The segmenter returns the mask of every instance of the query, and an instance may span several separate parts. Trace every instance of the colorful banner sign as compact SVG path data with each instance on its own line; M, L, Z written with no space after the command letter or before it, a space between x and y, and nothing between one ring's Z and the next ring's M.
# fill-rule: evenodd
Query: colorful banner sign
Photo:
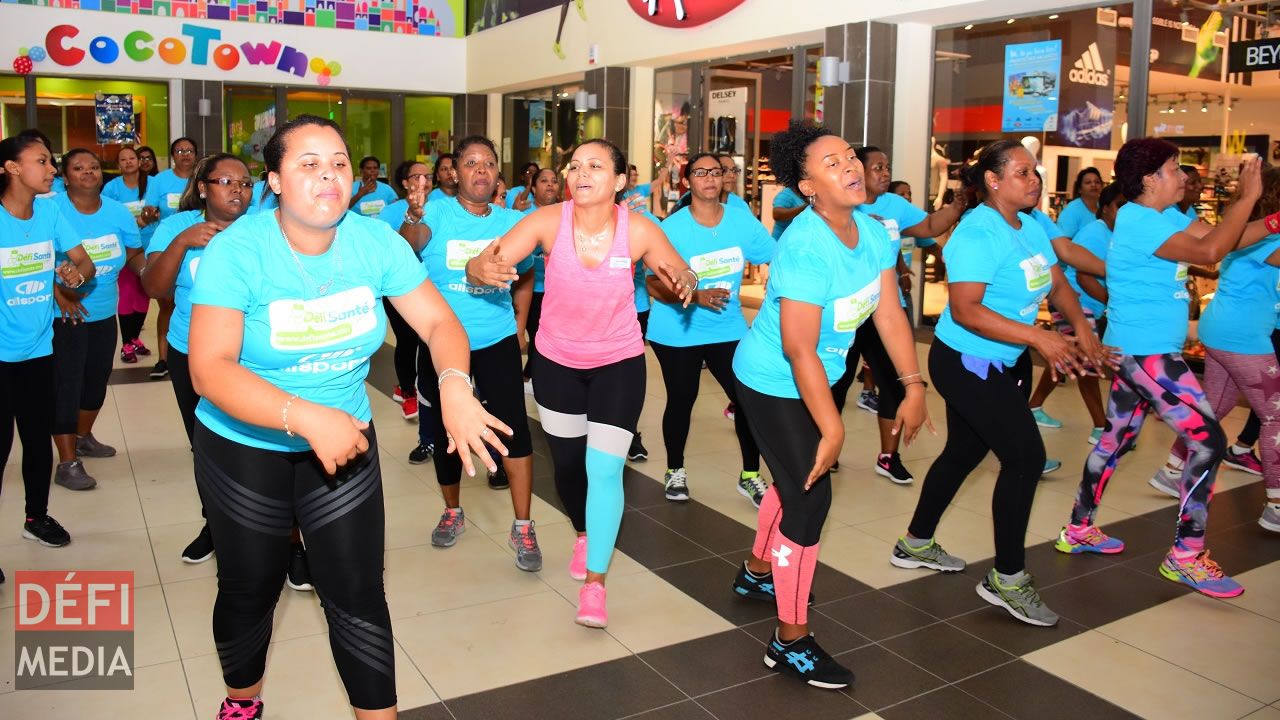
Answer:
M545 116L546 112L546 103L542 101L530 101L529 106L529 148L536 150L542 148L545 142L546 130Z
M1114 78L1117 50L1116 28L1098 23L1090 12L1073 13L1064 42L1067 50L1063 59L1063 82L1060 89L1058 130L1050 134L1047 144L1099 149L1110 149L1114 111Z
M1002 133L1056 131L1059 102L1060 69L1062 54L1062 40L1007 45L1005 49Z
M101 145L112 144L129 144L138 142L136 130L132 94L119 94L105 95L99 92L95 97L95 119L97 143Z

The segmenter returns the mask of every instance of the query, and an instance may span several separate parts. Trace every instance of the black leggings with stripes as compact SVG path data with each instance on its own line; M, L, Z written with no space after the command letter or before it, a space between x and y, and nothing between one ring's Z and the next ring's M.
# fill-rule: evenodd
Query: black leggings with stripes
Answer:
M196 478L206 505L209 526L218 555L218 592L213 613L213 631L227 687L248 688L263 678L275 606L286 576L290 553L290 536L295 516L306 542L313 583L326 615L333 658L354 708L381 709L396 705L393 641L383 582L383 558L385 539L383 493L374 428L365 430L371 450L332 476L326 475L313 453L272 451L247 446L222 437L197 421L195 433Z

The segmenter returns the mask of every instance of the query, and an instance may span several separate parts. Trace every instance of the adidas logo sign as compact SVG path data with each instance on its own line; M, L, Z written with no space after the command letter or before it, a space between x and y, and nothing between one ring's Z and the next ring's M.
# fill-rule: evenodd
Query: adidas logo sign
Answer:
M1072 82L1106 87L1110 85L1111 79L1110 73L1105 68L1096 42L1090 44L1088 48L1074 64L1069 73L1069 78Z

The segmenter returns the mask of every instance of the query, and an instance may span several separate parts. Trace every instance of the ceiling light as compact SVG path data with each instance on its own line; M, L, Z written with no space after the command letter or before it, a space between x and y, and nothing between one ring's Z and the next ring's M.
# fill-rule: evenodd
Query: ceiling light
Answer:
M1207 102L1202 101L1202 105L1200 109L1201 113L1207 113L1209 110L1207 104Z
M974 24L969 24L964 27L965 31L971 30L974 28Z
M1059 14L1053 14L1048 16L1049 21L1050 20L1055 20L1059 18Z
M1006 24L1013 24L1015 21L1015 19L1013 18L1009 18L1006 22Z
M1189 112L1188 111L1187 107L1185 107L1185 106L1180 108L1180 112L1183 113Z

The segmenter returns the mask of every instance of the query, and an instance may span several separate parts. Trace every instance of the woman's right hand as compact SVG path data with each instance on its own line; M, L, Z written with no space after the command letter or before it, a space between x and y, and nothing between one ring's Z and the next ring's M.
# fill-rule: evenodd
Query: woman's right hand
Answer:
M87 312L81 301L85 295L61 285L54 285L54 298L60 312L62 321L75 325L83 321L87 316Z
M159 208L154 206L143 206L140 216L143 221L143 225L149 225L158 221L159 219Z
M838 425L829 432L822 433L815 456L815 463L806 480L804 487L806 492L813 486L820 477L829 472L830 468L837 462L843 445L844 437L844 430L843 425Z
M515 267L510 264L500 252L499 240L494 240L490 245L466 263L466 274L467 282L475 286L510 287L513 282L519 278Z
M508 451L498 434L510 437L513 431L499 419L487 412L475 396L470 385L458 377L448 377L440 387L440 402L442 421L449 441L445 453L457 452L468 477L476 476L471 453L481 458L490 472L496 472L497 468L489 454L487 446L491 446L503 456L507 455Z
M426 175L420 177L416 177L411 180L411 187L407 189L406 198L408 205L407 213L411 216L420 221L424 215L424 208L428 192Z
M215 235L226 227L224 223L213 221L205 221L194 225L181 232L175 239L187 248L204 248Z
M370 425L341 410L301 400L295 399L291 408L291 415L295 420L296 433L306 439L328 475L334 475L338 469L370 449L369 441L362 431Z
M709 288L694 290L694 303L717 312L722 311L726 306L730 297L730 293L727 289L719 288Z
M1260 198L1262 189L1261 171L1262 161L1259 156L1255 155L1241 164L1237 186L1237 194L1240 201L1250 203L1255 202Z
M1045 360L1052 379L1057 380L1064 375L1073 379L1084 374L1082 360L1074 338L1069 338L1056 331L1036 328L1036 334L1031 344Z

